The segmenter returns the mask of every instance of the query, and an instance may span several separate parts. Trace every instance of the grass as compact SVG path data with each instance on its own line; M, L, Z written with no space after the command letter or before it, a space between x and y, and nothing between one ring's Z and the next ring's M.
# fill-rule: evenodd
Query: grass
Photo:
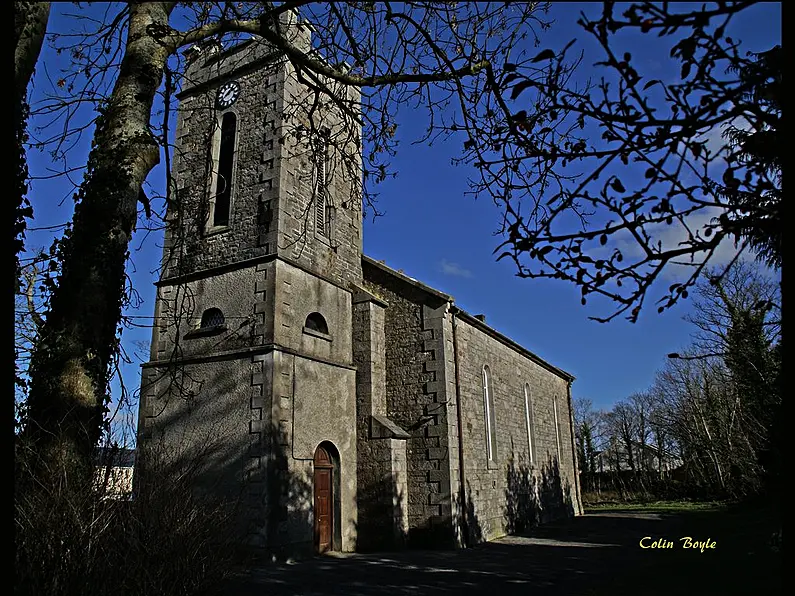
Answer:
M730 504L720 501L708 501L704 502L688 501L670 501L662 500L639 503L637 502L628 503L612 502L604 502L584 505L586 513L591 512L618 511L660 512L716 511L720 511L726 509Z

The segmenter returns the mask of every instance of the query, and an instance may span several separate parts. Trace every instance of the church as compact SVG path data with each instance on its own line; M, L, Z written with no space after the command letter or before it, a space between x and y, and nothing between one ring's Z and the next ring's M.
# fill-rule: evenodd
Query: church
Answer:
M361 133L340 115L336 102L319 99L284 56L259 38L225 49L213 44L191 48L179 99L170 184L170 200L149 362L143 365L137 445L198 463L197 488L236 502L242 539L246 545L280 553L386 550L407 546L457 548L519 532L545 521L581 513L573 428L570 375L489 326L484 315L471 315L457 306L454 298L362 253ZM311 47L311 26L288 22L294 45ZM343 88L341 97L355 100L354 91Z

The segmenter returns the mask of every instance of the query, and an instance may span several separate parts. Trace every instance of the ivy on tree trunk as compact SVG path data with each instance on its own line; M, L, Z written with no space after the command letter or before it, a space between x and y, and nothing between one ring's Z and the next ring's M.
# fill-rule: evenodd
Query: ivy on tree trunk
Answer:
M149 32L156 26L167 28L172 3L130 3L129 26L124 56L112 94L97 123L94 146L90 155L86 175L77 195L73 224L57 248L62 270L50 301L50 308L32 359L27 436L33 440L40 470L71 472L80 469L89 470L93 450L101 435L109 397L108 390L109 370L118 347L118 330L125 293L125 263L137 216L137 203L142 184L159 160L159 146L148 128L154 97L161 82L169 51Z

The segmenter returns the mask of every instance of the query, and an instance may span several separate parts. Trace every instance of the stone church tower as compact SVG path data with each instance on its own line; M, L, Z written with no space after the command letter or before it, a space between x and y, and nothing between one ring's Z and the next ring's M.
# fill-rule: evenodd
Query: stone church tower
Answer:
M225 50L213 45L191 48L178 109L161 277L158 286L150 361L143 365L138 449L198 471L195 487L238 504L240 528L248 545L285 553L393 548L408 543L423 546L460 546L489 539L580 510L571 411L571 377L455 305L454 298L362 254L361 133L354 114L338 107L357 104L353 91L318 79L306 86L289 62L265 42L253 39ZM285 16L282 24L296 47L311 49L311 28ZM336 99L316 95L311 86L328 86ZM144 464L139 482L148 482Z
M351 285L361 281L361 227L358 131L342 123L323 97L310 118L313 97L298 82L291 65L266 44L253 39L226 51L211 45L192 49L180 99L172 170L175 204L169 212L150 363L144 366L141 440L188 459L196 456L201 445L205 483L235 499L243 498L250 542L273 547L314 541L306 532L313 510L325 517L315 530L316 548L352 550L356 508L355 369L353 365ZM296 44L308 47L311 33L306 26L285 22ZM341 154L348 145L354 158Z

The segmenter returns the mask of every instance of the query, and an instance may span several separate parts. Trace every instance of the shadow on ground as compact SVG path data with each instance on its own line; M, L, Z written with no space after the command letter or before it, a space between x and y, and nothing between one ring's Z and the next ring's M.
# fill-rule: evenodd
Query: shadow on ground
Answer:
M512 536L461 551L407 551L367 555L339 554L286 563L274 563L243 571L231 578L223 593L227 595L303 595L342 594L353 596L384 594L521 594L590 595L645 594L682 596L686 594L774 594L780 592L780 560L766 542L776 522L765 514L743 511L694 512L682 513L618 511L597 513L539 527L522 536ZM675 543L673 549L640 549L639 542L644 537L669 539ZM716 541L714 550L682 549L680 537Z

